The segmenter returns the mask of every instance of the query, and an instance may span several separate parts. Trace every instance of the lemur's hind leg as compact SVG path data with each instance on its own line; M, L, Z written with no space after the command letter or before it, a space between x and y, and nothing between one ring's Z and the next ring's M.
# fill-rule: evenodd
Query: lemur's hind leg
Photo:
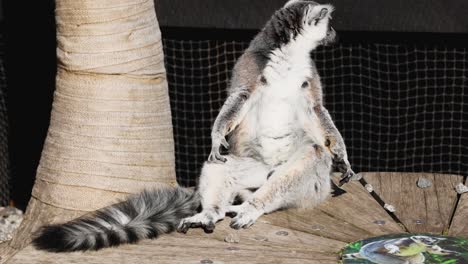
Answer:
M314 206L323 201L331 193L330 177L332 162L331 155L323 148L308 141L285 163L275 168L273 173L264 185L257 190L249 200L238 206L234 206L230 208L237 216L231 221L231 227L236 229L249 227L262 215L283 208L298 207L302 208Z
M183 219L179 224L178 231L185 232L192 227L201 227L207 232L213 231L216 222L224 218L228 209L237 195L247 189L258 188L266 182L269 171L268 167L264 164L251 158L243 158L230 155L223 157L227 160L223 163L215 163L205 162L201 174L198 189L201 197L202 211L194 216Z

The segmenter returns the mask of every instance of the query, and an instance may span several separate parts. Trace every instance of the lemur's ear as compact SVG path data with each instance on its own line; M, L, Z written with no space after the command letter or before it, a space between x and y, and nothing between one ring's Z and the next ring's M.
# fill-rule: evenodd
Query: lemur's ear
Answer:
M322 20L326 18L329 18L334 9L332 5L310 5L306 10L304 15L305 15L306 20L309 25L313 24L316 25Z
M326 17L326 16L329 12L330 11L326 8L322 8L319 13L319 15L317 19L322 19Z
M330 16L334 9L332 5L309 5L304 11L304 23L311 25L313 24L316 25L322 20L326 18L330 18Z

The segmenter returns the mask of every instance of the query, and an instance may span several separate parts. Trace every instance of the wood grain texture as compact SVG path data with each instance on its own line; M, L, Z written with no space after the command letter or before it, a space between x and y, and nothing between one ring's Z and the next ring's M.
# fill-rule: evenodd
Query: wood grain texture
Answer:
M27 247L11 259L8 263L13 264L36 263L44 264L57 263L84 263L88 264L119 263L200 263L204 260L213 261L208 263L337 263L337 252L344 247L345 243L301 232L274 226L260 222L250 229L237 231L229 228L229 218L219 224L213 234L205 234L200 230L192 230L186 235L176 233L164 236L156 240L146 240L136 245L125 245L117 248L101 250L97 252L73 253L49 253L36 250L30 246ZM228 243L223 240L229 235L238 237L240 243Z
M278 212L262 217L261 219L274 225L321 236L335 239L339 241L348 242L356 241L364 237L372 236L371 233L364 229L355 226L346 221L334 218L334 217L315 209L311 210L303 210L291 209L284 211Z
M463 193L465 194L462 194L459 201L449 230L449 235L453 236L457 236L468 237L468 193ZM468 178L465 183L465 185L468 185Z
M373 186L376 193L387 203L395 206L396 210L395 214L410 232L419 233L427 233L442 234L448 231L450 219L454 211L457 200L457 194L454 187L459 183L463 181L463 177L456 175L435 174L429 173L406 173L382 172L380 173L365 173L363 175L367 182ZM432 186L425 188L419 188L416 183L420 177L426 178L432 182Z
M205 234L200 230L190 230L188 235L176 234L167 235L155 240L146 240L136 245L126 245L116 248L94 252L59 254L37 251L29 246L14 256L8 263L146 263L318 263L336 263L338 252L349 242L379 235L404 232L402 227L398 225L358 182L352 182L344 186L347 193L339 197L331 198L313 210L288 210L274 213L260 218L251 229L237 231L229 228L229 217L220 223L213 234ZM421 232L440 233L447 231L449 222L457 197L454 188L463 178L459 176L451 175L405 173L365 173L364 177L384 200L396 207L398 216L411 232ZM468 211L468 195L461 196L449 235L466 236L468 229L466 222ZM431 187L423 189L416 187L418 177L424 177L434 183ZM45 204L32 205L31 210L40 210L48 216L48 209ZM53 222L63 217L55 211L46 222ZM238 243L224 242L227 236L234 238ZM376 221L385 221L383 225L376 224ZM422 224L416 224L413 220L421 220Z
M350 242L374 236L396 233L403 233L404 229L396 223L388 214L372 197L364 188L360 183L353 181L343 186L347 193L338 197L332 197L316 208L309 210L290 210L274 213L263 218L275 225L289 228L346 242ZM384 220L384 224L375 224L383 222L379 222Z

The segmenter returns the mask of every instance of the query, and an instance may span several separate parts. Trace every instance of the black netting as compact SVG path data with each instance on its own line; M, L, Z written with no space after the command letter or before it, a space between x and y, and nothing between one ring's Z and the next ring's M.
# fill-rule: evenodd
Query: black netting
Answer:
M468 58L466 48L449 48L445 46L424 44L344 44L329 48L321 48L313 54L324 84L325 103L347 143L351 163L356 172L367 171L434 172L468 175L468 108L464 102L468 102ZM234 63L248 45L247 41L182 40L163 39L170 93L176 148L176 165L178 181L182 186L195 185L203 161L208 157L210 149L210 128L226 96L225 91Z
M8 123L6 106L5 101L6 87L6 83L4 65L3 40L0 36L0 206L4 206L8 204L9 200L10 191L9 182L9 166L8 143Z

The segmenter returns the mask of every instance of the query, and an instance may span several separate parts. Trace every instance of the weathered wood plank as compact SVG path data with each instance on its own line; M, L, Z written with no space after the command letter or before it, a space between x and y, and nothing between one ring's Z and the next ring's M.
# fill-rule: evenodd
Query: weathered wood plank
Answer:
M449 230L449 235L454 236L459 236L468 237L468 193L463 193L465 194L462 194L459 201ZM465 185L468 185L468 178L465 183Z
M344 186L344 189L349 193L328 200L317 208L317 209L338 219L349 222L351 224L369 232L374 236L396 233L401 233L405 230L395 222L389 215L367 191L359 182L353 181Z
M338 251L346 245L340 242L289 229L276 227L260 222L250 229L237 231L229 228L227 219L219 224L213 234L205 234L200 230L190 230L188 235L178 234L167 235L155 240L147 240L135 245L126 245L116 248L103 250L96 252L74 253L49 253L35 250L30 245L21 251L10 260L9 264L38 263L84 263L88 264L121 263L247 263L336 263ZM237 236L240 243L228 243L223 240L229 235Z
M446 232L448 229L451 216L454 211L457 199L457 194L454 187L463 180L463 176L427 173L404 173L382 172L380 173L366 173L363 175L367 182L371 184L376 192L386 203L391 204L396 208L395 214L410 232L419 233L431 233L440 234ZM425 188L419 188L416 183L420 177L426 178L432 182L432 186Z
M274 225L321 236L335 239L339 241L348 242L359 240L364 237L372 236L372 234L368 231L355 226L346 221L334 218L334 217L324 213L319 210L303 210L292 209L284 211L278 212L262 217L261 220L266 221Z
M360 183L353 181L343 186L347 193L338 197L331 198L321 205L311 210L290 210L274 213L263 218L275 225L281 226L346 242L350 242L374 236L395 233L405 232L372 197L364 188Z

